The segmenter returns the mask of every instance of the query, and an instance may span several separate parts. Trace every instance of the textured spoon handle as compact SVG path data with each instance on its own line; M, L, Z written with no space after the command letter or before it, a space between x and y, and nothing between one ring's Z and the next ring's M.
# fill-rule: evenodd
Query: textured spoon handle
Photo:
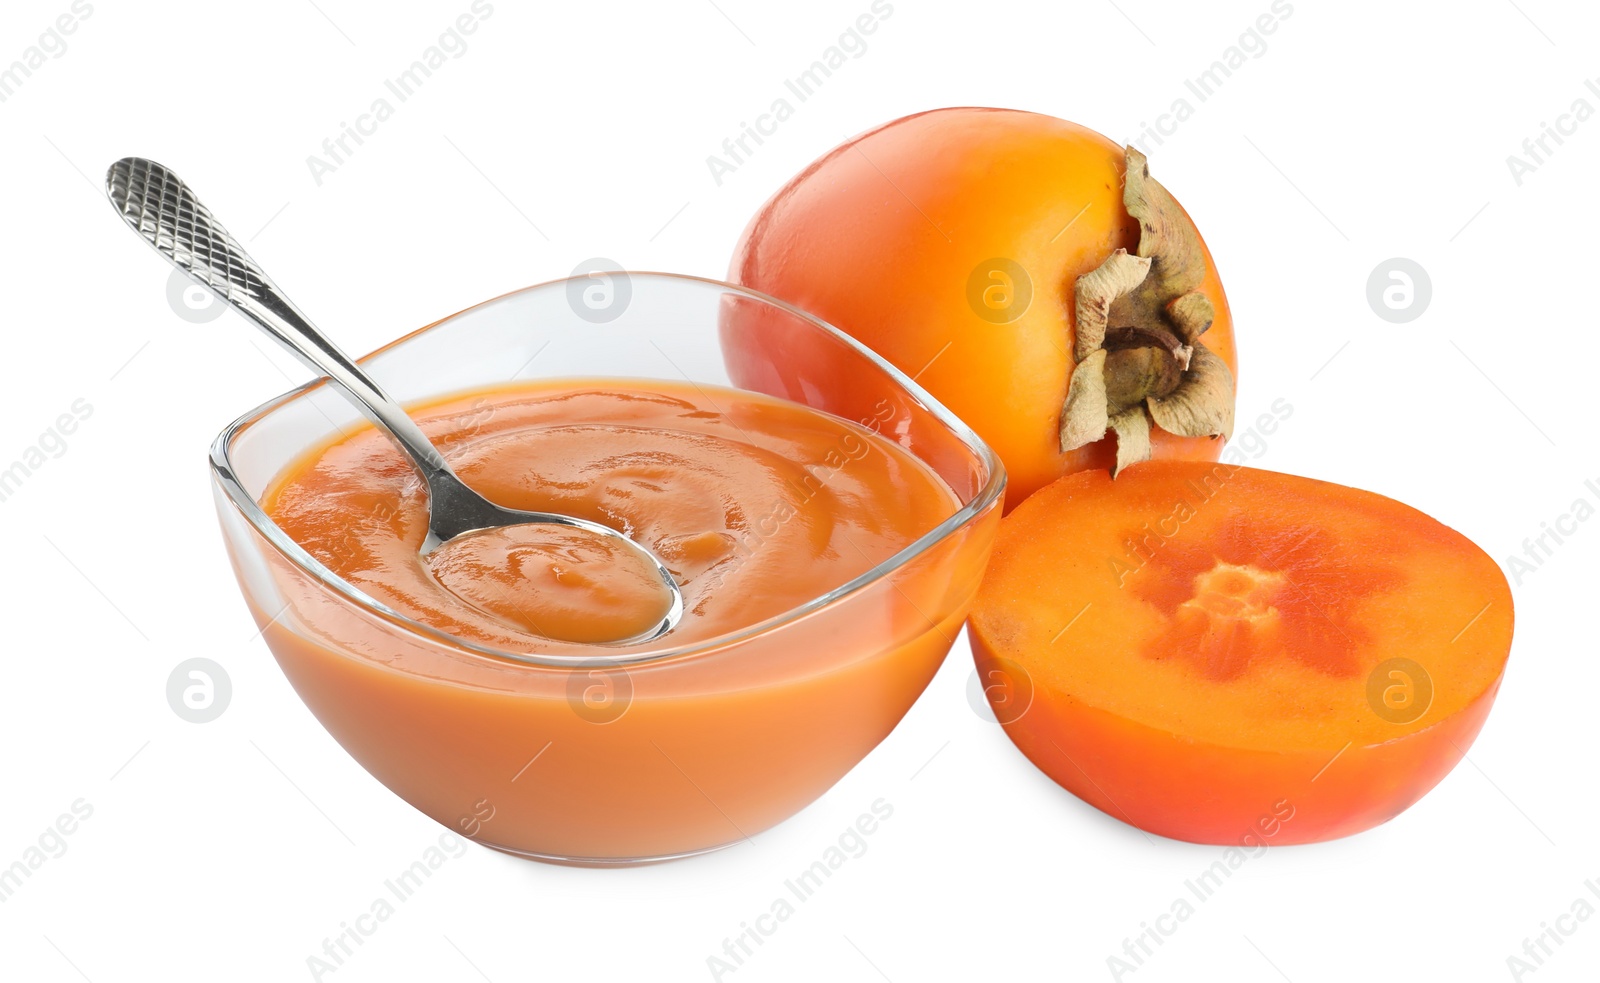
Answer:
M446 480L459 484L441 455L411 419L348 355L331 342L288 300L179 177L161 164L132 156L113 163L107 173L107 195L120 215L147 243L198 282L208 287L352 398L372 420L384 428L432 485Z
M289 301L179 177L163 166L147 159L130 157L114 162L107 172L107 195L120 215L145 241L185 273L214 292L346 394L378 428L384 431L410 460L428 486L429 522L421 550L424 557L443 542L470 531L534 522L582 528L599 535L622 540L648 559L673 598L661 622L649 633L627 642L650 640L670 630L684 614L682 589L661 559L622 532L593 521L557 513L518 511L497 506L461 481L421 429L360 366L329 340Z
M174 173L160 164L140 158L126 158L113 163L107 174L107 190L112 202L127 223L149 243L181 269L237 307L247 300L262 304L278 293L269 279L232 236Z

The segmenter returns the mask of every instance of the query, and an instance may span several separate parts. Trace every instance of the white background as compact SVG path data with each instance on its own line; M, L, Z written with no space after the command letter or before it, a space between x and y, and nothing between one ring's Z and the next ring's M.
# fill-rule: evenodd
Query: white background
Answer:
M463 55L444 66L319 187L306 162L469 7L468 0L94 3L67 45L0 105L6 223L0 234L5 316L0 467L21 456L79 398L94 414L1 507L6 630L0 693L0 867L16 859L78 798L94 813L0 910L0 977L19 980L295 980L312 978L306 962L442 832L364 773L305 711L259 640L232 583L212 514L203 453L220 426L306 374L234 316L195 325L168 307L166 267L121 226L100 191L105 165L122 154L145 154L176 167L298 301L355 352L502 291L567 274L584 258L720 277L744 221L791 174L844 138L900 115L943 105L1000 105L1061 115L1126 141L1182 96L1195 111L1150 158L1209 239L1231 299L1241 349L1241 420L1285 398L1295 411L1254 463L1373 489L1418 506L1477 540L1502 564L1600 482L1594 426L1597 117L1517 183L1506 160L1573 104L1600 69L1596 11L1556 0L1295 2L1268 44L1202 105L1184 88L1269 8L1269 0L927 4L901 0L853 58L719 186L705 163L868 9L868 0L693 0L601 5L495 3ZM968 701L971 662L964 639L901 727L823 799L782 826L719 854L655 867L601 872L526 863L476 847L446 864L331 980L712 979L707 962L880 796L894 816L728 980L1111 979L1107 961L1221 852L1147 837L1088 808L1033 769ZM1589 521L1516 587L1517 641L1498 705L1468 759L1422 802L1386 826L1337 843L1272 850L1248 863L1129 980L1514 979L1506 960L1600 879L1595 823L1596 566L1600 521ZM164 685L176 663L213 657L232 675L233 703L216 722L192 725L168 708ZM1405 325L1379 319L1365 297L1373 268L1398 255L1431 274L1432 303ZM18 56L69 7L67 0L8 0L0 11L0 65ZM1592 980L1600 969L1600 917L1582 924L1529 980Z

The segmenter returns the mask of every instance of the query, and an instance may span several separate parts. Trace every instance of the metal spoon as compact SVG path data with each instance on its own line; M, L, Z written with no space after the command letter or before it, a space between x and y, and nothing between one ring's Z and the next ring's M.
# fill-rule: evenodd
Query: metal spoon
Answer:
M681 589L660 559L626 535L600 523L562 514L509 509L493 504L464 483L412 419L358 365L326 337L292 304L180 179L162 164L131 156L113 163L107 173L107 193L114 207L132 229L182 271L229 302L238 311L341 390L407 456L428 487L429 529L421 551L424 557L445 542L469 532L522 524L549 524L574 527L624 542L649 560L672 595L669 610L657 627L625 642L638 642L658 637L676 625L684 610Z

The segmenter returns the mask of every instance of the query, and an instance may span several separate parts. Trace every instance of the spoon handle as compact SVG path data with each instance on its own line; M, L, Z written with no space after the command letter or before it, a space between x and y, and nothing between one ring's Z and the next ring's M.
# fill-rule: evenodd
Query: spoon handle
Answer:
M107 174L107 195L127 224L160 253L197 282L215 292L317 372L325 376L365 409L369 417L383 427L429 481L440 472L451 473L447 463L411 418L348 356L321 333L284 295L179 177L161 164L131 156L113 163Z

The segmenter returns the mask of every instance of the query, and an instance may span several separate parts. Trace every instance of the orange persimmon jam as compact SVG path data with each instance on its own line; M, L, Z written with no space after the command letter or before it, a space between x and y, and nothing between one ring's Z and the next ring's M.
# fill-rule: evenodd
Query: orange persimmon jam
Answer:
M658 616L650 591L579 544L526 536L526 527L469 536L424 561L417 555L427 526L423 488L397 450L371 427L352 431L292 458L258 499L279 530L376 605L355 604L293 557L239 531L229 542L256 621L293 688L332 736L381 783L431 818L490 847L557 862L615 864L682 856L736 843L791 816L826 791L891 731L934 675L966 618L1000 514L994 482L949 453L944 468L908 448L899 405L851 407L846 418L755 392L636 379L568 379L474 391L410 409L466 482L500 505L574 515L618 528L661 558L683 589L685 612L677 627L653 642L575 643L573 628L590 622L596 637L624 637L632 624ZM983 512L952 530L972 480L990 482Z
M420 411L416 418L468 484L498 505L586 518L624 531L663 560L684 592L685 616L671 636L679 644L751 626L829 592L893 555L956 511L950 489L915 456L864 427L797 404L739 390L659 382L556 383L474 394ZM414 471L380 432L368 427L310 452L281 476L263 504L275 523L319 561L380 603L461 638L505 649L536 648L542 638L600 642L634 637L662 619L667 592L621 544L559 527L518 526L460 536L425 558L418 555L427 529L427 493Z
M587 529L550 524L530 523L465 532L438 546L422 561L440 585L469 605L508 624L546 638L588 643L625 642L656 633L670 610L672 594L647 556L625 541Z

